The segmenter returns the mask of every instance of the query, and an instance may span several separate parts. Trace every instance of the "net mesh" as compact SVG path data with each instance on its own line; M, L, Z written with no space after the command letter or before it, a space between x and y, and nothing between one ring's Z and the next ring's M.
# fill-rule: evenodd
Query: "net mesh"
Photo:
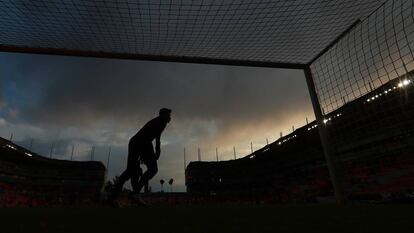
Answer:
M414 69L414 42L413 1L407 0L391 0L386 2L347 34L330 49L311 65L315 86L322 109L325 114L332 112L343 105L364 95L396 78L401 78L409 72Z
M199 57L206 58L307 64L331 42L357 20L365 17L380 5L384 0L293 0L268 1L236 0L217 1L213 0L198 0L194 1L184 0L116 0L73 0L69 1L57 0L22 1L4 0L0 2L0 45L27 47L41 50L47 48L78 51L154 55L185 57Z
M347 194L357 195L372 194L379 195L381 200L386 195L404 192L411 192L414 182L413 156L414 152L414 77L414 2L410 0L389 0L382 5L348 33L312 64L311 69L320 104L325 116L325 126L329 135L331 145L334 149L336 162L339 168L340 178Z

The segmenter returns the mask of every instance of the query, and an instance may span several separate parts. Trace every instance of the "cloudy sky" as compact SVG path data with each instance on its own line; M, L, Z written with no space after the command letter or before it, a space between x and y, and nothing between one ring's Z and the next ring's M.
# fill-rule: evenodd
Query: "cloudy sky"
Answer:
M174 191L185 191L184 179L183 148L187 150L187 162L197 159L197 148L201 148L202 160L215 160L215 147L219 150L220 160L228 160L233 158L233 146L236 147L238 157L247 155L250 151L250 141L256 150L266 144L266 137L271 142L277 139L281 131L285 134L291 132L292 125L298 127L305 124L305 118L314 119L304 77L302 71L262 68L240 67L119 60L5 53L0 53L0 137L9 138L12 132L15 143L28 148L33 139L33 151L49 157L51 145L54 145L53 158L70 159L72 145L75 146L74 160L89 160L92 145L96 147L94 159L102 161L106 164L109 145L112 149L108 174L109 178L120 174L125 167L127 154L126 148L129 138L149 120L156 116L160 108L165 107L173 109L173 118L162 136L162 153L159 163L159 172L150 184L155 192L160 189L159 180L175 178Z

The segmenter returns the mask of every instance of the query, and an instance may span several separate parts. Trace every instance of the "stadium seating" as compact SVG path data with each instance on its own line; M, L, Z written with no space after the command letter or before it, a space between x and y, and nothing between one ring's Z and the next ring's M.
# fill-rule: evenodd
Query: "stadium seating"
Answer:
M341 181L348 199L368 199L377 200L397 193L410 192L414 189L414 85L411 80L407 86L400 85L402 79L398 78L387 83L366 95L354 100L329 114L325 123L336 150L337 162L340 173ZM328 172L324 158L316 124L312 122L251 154L237 160L216 162L191 162L186 169L186 183L188 192L197 194L206 193L212 193L224 195L229 194L236 196L248 194L263 196L270 193L281 201L308 201L333 195Z
M25 149L7 140L0 138L0 206L31 206L59 204L78 202L95 198L99 195L104 183L106 175L106 170L104 166L101 162L91 162L69 161L46 158Z

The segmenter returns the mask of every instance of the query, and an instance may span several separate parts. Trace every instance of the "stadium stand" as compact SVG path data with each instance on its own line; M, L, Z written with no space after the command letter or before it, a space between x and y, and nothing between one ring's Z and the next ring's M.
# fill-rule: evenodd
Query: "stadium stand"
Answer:
M51 159L41 156L0 137L0 206L42 206L46 205L78 203L94 199L99 195L106 177L106 169L101 162L90 161L86 162L76 161L68 161L55 159Z
M348 103L327 115L325 121L335 145L341 180L343 186L348 199L361 200L372 200L383 201L391 196L403 193L410 194L414 186L414 84L413 79L414 71L407 75L393 80L365 95ZM216 162L191 162L186 169L186 183L188 192L198 194L215 194L241 196L271 197L273 201L283 202L292 201L314 201L323 200L333 195L332 189L315 122L311 122L289 134L251 154L237 160ZM398 118L386 118L397 114ZM358 127L349 127L357 123Z

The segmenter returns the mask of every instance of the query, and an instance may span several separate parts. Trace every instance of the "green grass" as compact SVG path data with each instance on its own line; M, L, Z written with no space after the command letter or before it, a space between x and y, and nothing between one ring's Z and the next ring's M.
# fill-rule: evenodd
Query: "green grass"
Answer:
M317 232L341 233L372 232L414 232L414 205L350 205L346 206L324 205L286 205L264 206L230 205L212 206L159 206L115 209L107 208L24 208L0 209L0 232L4 233L15 232L86 232L90 233L97 232L175 232L180 233L189 232L221 232L225 233L234 232L302 232L306 233Z

